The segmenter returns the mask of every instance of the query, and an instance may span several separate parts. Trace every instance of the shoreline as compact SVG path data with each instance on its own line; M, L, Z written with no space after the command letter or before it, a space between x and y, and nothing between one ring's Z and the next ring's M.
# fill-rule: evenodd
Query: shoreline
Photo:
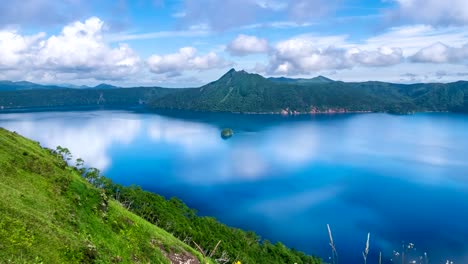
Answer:
M105 110L134 110L146 112L171 111L196 112L197 113L226 113L244 115L277 115L287 117L287 116L322 115L331 115L354 114L384 113L398 115L410 115L420 113L465 113L463 112L441 111L415 111L403 113L384 111L358 110L351 110L332 108L325 110L320 110L314 109L308 112L304 111L298 111L286 109L279 111L253 112L251 111L244 112L234 111L213 111L175 108L152 108L141 105L85 105L81 106L66 106L36 107L14 108L6 108L0 109L0 114L33 112L38 112L57 111L61 112L72 111L82 111Z

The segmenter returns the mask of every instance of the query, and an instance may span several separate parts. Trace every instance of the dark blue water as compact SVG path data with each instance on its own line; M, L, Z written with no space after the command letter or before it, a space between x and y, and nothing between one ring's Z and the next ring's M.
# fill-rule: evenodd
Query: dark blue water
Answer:
M326 224L330 224L342 263L361 263L367 233L371 232L370 255L368 263L377 263L378 252L382 251L384 263L401 263L393 251L402 252L402 245L414 243L416 249L406 249L408 262L427 252L431 263L445 263L446 258L460 264L468 264L468 116L452 114L420 114L408 116L398 116L381 114L333 115L291 117L169 112L163 114L123 111L70 111L64 112L11 113L0 115L0 126L37 140L46 147L67 146L76 157L82 157L89 165L99 168L114 181L127 185L134 184L169 197L177 196L204 215L214 216L226 224L254 231L270 241L281 241L288 246L329 259L330 254ZM220 130L224 127L234 128L235 136L228 140L221 139Z

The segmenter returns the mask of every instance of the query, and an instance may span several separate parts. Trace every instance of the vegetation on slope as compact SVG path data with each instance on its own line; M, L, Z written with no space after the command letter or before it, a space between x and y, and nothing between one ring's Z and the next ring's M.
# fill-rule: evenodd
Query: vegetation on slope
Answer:
M348 83L331 80L321 76L312 79L266 78L258 75L232 69L216 81L199 88L173 89L157 88L117 88L112 86L104 85L91 89L42 89L7 91L2 91L0 82L0 109L8 109L44 107L91 106L95 105L118 106L132 106L149 102L150 107L158 109L180 109L200 111L214 111L256 113L263 113L298 112L302 113L345 112L374 112L411 113L421 111L439 111L468 112L468 82L458 82L446 84L417 84L409 85L375 82Z
M252 112L280 112L284 110L297 111L302 113L335 111L339 112L350 111L367 111L380 112L385 111L390 112L403 109L413 110L417 108L408 97L402 95L391 84L354 84L339 82L317 82L309 85L272 81L256 74L251 74L241 71L231 70L218 80L199 88L181 90L163 97L154 99L150 104L156 108L171 108L207 111Z
M26 139L0 128L0 216L0 260L16 263L99 263L119 262L128 263L169 263L165 255L176 254L203 257L186 244L194 246L207 257L206 262L229 263L240 261L240 263L322 263L319 259L288 248L280 243L273 244L266 240L262 240L254 233L228 227L209 217L198 217L195 211L176 198L167 200L163 197L143 190L135 186L127 187L116 184L101 175L98 169L84 168L84 161L77 159L75 167L68 166L64 159L70 162L72 157L68 150L60 147L55 150L42 149L38 143Z
M288 111L292 112L309 113L332 112L357 112L364 111L375 112L408 113L420 111L468 111L468 82L460 82L448 84L425 84L405 85L380 82L346 83L322 78L309 80L305 79L271 78L267 79L257 74L249 74L243 71L231 70L218 80L199 88L180 90L162 97L153 99L151 104L154 108L173 109L184 109L202 111L219 111L264 113L271 112L275 113Z
M200 254L165 231L151 224L127 210L120 204L106 195L104 191L94 187L81 177L79 171L66 165L61 156L54 155L48 150L41 148L37 143L0 129L0 263L166 263L170 263L165 254L184 254L201 258Z
M462 112L468 112L468 82L462 81L446 84L433 83L435 84L417 84L399 87L399 92L411 98L416 105L427 111L439 111Z

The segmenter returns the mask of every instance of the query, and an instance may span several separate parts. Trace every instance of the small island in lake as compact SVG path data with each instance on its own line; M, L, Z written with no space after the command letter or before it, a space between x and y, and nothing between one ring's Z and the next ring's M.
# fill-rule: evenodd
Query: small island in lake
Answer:
M231 138L234 134L234 131L230 128L224 128L221 132L221 136L223 139L227 139Z

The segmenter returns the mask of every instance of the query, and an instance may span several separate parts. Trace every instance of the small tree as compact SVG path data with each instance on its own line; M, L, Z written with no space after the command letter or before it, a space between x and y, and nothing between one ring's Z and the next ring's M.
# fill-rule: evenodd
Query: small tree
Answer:
M76 160L76 167L79 168L84 166L84 160L80 158L79 158L77 159Z
M96 187L100 187L102 184L102 177L100 173L100 170L96 168L89 168L84 176L86 180L94 186Z
M85 175L84 174L86 170L84 167L84 160L80 158L76 159L76 161L75 165L76 169L80 172L81 175Z
M58 146L57 145L56 150L57 155L59 155L66 161L70 161L72 159L72 155L69 149L68 148L64 148L60 146Z

